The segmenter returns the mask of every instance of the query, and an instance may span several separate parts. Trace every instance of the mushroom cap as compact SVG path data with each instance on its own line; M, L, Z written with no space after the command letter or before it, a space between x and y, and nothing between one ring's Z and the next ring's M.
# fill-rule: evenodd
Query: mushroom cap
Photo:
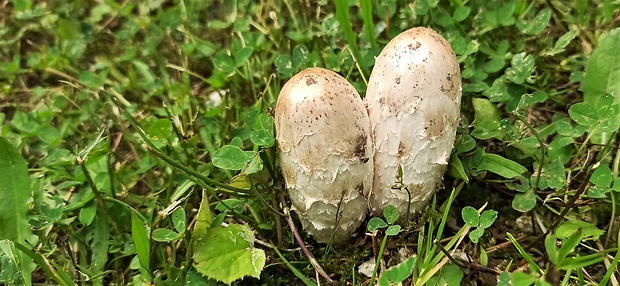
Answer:
M374 165L374 184L369 200L371 212L378 216L387 205L393 205L404 215L408 208L412 214L422 210L441 184L442 177L447 167L460 117L461 79L459 64L455 55L448 42L439 34L429 28L413 28L400 34L389 42L377 58L370 77L365 102L368 112L375 144ZM402 181L408 190L391 188L397 183L398 166L402 167Z
M303 71L292 77L281 90L275 109L275 118L276 138L278 145L278 160L293 207L299 217L304 229L319 242L328 242L335 229L334 242L341 242L348 238L363 221L367 211L366 197L372 187L372 156L373 144L371 136L368 115L359 95L355 89L346 79L334 72L320 68L312 68Z

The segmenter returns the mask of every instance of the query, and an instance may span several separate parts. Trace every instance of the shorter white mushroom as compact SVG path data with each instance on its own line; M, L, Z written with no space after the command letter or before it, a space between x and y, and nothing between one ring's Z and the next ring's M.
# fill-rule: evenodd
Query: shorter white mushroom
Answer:
M413 28L400 34L389 42L377 58L371 75L365 99L375 143L374 167L374 185L369 201L373 215L380 215L387 205L395 205L402 215L408 210L412 213L422 210L439 187L451 153L459 119L461 95L461 78L459 65L455 55L448 42L433 30L425 28ZM398 179L399 168L402 168L402 177Z
M368 116L359 95L351 84L341 76L331 71L320 68L312 68L303 71L291 78L281 90L275 109L276 138L278 145L278 158L280 166L293 207L298 215L304 229L319 242L327 242L335 232L334 241L339 242L348 238L363 221L367 212L366 197L372 187L373 149Z

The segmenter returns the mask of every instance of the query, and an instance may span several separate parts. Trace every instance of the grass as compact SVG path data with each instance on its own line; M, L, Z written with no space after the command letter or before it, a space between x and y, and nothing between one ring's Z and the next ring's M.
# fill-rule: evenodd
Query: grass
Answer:
M66 1L13 0L0 3L0 198L4 203L0 215L0 282L10 285L93 284L215 285L219 283L278 285L325 283L367 285L371 279L357 272L365 261L383 260L376 281L425 281L429 284L506 285L618 285L618 202L620 158L617 131L620 126L620 84L617 79L620 37L618 2L604 0L586 1L365 1ZM431 27L448 39L461 65L463 81L462 118L443 189L426 211L394 233L367 233L361 228L349 244L326 249L299 230L316 262L308 261L287 224L283 183L275 161L272 109L286 80L306 67L324 67L345 76L362 95L379 50L398 33L415 26ZM322 269L329 278L320 277L314 269ZM237 231L228 235L223 225Z

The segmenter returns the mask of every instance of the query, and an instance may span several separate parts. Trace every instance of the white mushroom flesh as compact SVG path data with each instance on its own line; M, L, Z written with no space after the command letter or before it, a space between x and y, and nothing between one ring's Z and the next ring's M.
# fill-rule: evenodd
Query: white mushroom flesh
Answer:
M320 68L312 68L303 71L291 78L281 90L275 109L276 138L278 145L278 160L293 207L297 213L304 229L319 242L327 242L335 232L334 241L339 242L346 240L363 221L367 212L367 204L366 197L372 187L373 158L373 142L371 137L368 115L359 95L351 84L341 76L331 71Z
M373 215L380 215L386 206L394 204L402 215L408 210L412 213L421 211L441 185L442 177L446 169L451 152L459 119L461 95L461 78L459 65L455 55L448 42L435 31L425 28L413 28L402 33L389 42L377 58L371 75L365 99L375 144L374 165L374 185L368 201ZM402 184L408 188L399 188L397 176L399 166L402 167Z

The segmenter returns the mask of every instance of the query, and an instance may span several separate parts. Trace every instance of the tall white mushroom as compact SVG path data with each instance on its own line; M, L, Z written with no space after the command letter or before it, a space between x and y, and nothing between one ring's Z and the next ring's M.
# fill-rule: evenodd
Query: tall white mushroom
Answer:
M402 215L408 210L412 213L422 210L441 184L442 177L446 169L453 145L460 114L461 88L461 79L459 65L455 55L448 42L433 30L425 28L413 28L400 34L389 42L377 58L370 78L366 96L364 100L368 111L375 144L374 165L374 186L368 201L373 214L379 215L387 205L395 205ZM402 167L402 182L409 192L403 188L397 188L399 166Z
M373 147L368 116L360 97L353 86L345 79L334 72L320 68L312 68L303 71L291 78L281 90L275 109L276 136L280 166L293 207L297 213L304 229L319 242L328 242L335 229L334 241L338 242L347 239L363 221L367 211L366 197L372 187Z

